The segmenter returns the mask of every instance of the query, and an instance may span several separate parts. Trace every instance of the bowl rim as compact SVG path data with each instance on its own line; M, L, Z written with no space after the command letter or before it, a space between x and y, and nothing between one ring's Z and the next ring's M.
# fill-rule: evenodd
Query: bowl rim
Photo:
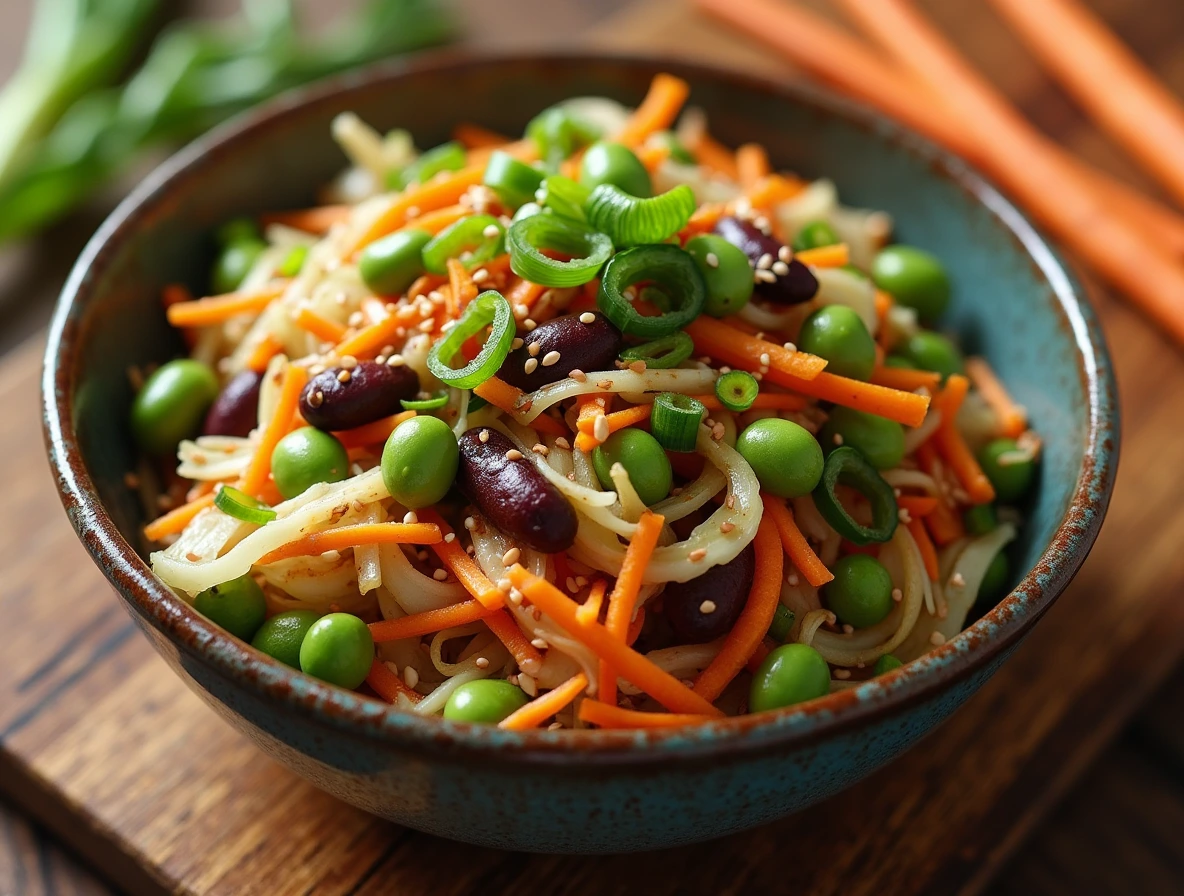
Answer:
M64 287L50 327L42 376L43 431L60 497L81 542L136 616L165 635L177 648L257 698L286 706L313 722L397 749L430 748L441 756L553 763L579 758L581 763L645 765L678 758L706 760L718 755L798 747L902 711L985 669L995 657L1015 644L1054 601L1081 566L1098 533L1111 495L1118 457L1117 393L1112 367L1098 320L1079 284L1036 228L969 164L908 129L860 105L818 89L682 59L600 51L479 53L445 50L372 66L289 92L226 123L174 154L140 183L99 228L76 263ZM909 152L982 205L1008 230L1047 282L1053 303L1075 343L1075 363L1089 404L1084 453L1068 508L1036 565L998 606L950 641L893 672L805 704L760 714L731 717L692 728L643 731L504 731L494 727L453 722L398 710L382 701L322 683L247 647L176 598L121 535L102 504L87 469L73 428L76 345L82 340L79 323L102 267L151 209L167 201L173 183L201 175L203 167L248 141L255 132L308 114L315 108L347 108L351 93L392 88L408 80L477 67L618 65L650 73L666 71L801 105L857 125L873 138Z

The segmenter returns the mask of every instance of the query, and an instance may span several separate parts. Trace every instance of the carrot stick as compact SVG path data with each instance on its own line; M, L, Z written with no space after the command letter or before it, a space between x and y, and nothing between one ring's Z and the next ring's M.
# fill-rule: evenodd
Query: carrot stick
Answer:
M682 713L645 712L626 709L596 701L587 700L580 704L579 718L586 723L594 724L603 729L641 729L682 727L702 724L714 721L719 717L700 714Z
M812 586L819 587L833 580L834 576L812 549L796 524L792 511L783 500L766 494L762 498L766 515L773 521L785 552L795 566Z
M512 616L503 608L484 618L484 622L495 635L506 647L522 671L528 674L536 674L544 661L542 655L528 640Z
M172 510L155 519L144 527L144 535L150 541L159 541L168 536L179 533L203 510L214 505L214 495L212 491Z
M669 74L661 73L654 77L646 96L614 139L628 146L640 146L650 134L667 129L673 124L689 94L689 85L684 81Z
M598 623L601 608L607 587L607 582L603 579L598 579L592 584L587 598L583 604L579 606L576 613L577 621L582 625L592 625Z
M279 396L273 416L263 429L259 444L238 487L247 494L258 497L267 482L271 472L271 457L276 445L289 431L293 417L297 410L299 397L307 380L306 369L290 363L285 370Z
M634 613L637 597L648 562L656 546L664 524L664 517L646 510L638 522L636 531L627 548L620 573L610 596L605 626L609 633L625 642ZM598 700L615 705L617 698L617 673L609 662L601 659Z
M801 395L786 393L764 392L758 394L749 409L794 410L800 410L806 407L807 403ZM698 395L693 397L702 403L710 411L719 411L725 408L716 395Z
M745 191L753 190L762 179L770 173L770 165L766 150L761 145L754 143L746 143L736 149L735 156L736 167L740 184Z
M935 401L942 415L941 422L933 437L937 449L954 473L973 502L977 504L992 502L995 497L994 489L963 437L956 424L956 416L969 387L969 382L966 377L959 374L952 374L947 380L946 385Z
M262 565L301 556L319 555L326 552L373 544L430 544L440 541L443 537L438 527L427 523L410 524L386 522L350 525L331 530L309 534L265 554L256 564Z
M531 309L548 287L519 278L507 289L506 297L513 307L521 305Z
M669 145L652 145L642 147L636 150L636 154L648 172L653 175L671 155L671 149Z
M579 405L576 422L577 435L574 446L579 450L586 452L591 451L604 441L596 436L599 427L607 439L607 435L598 424L599 420L605 417L613 397L611 393L603 395L583 395L576 398Z
M316 207L299 210L271 212L261 215L261 223L265 226L277 224L315 234L325 233L338 223L348 223L354 207L345 204Z
M511 138L479 125L468 123L461 123L453 128L453 139L461 143L466 149L483 148L495 148L503 146L511 142Z
M719 718L723 713L671 675L631 648L601 625L581 626L576 615L578 605L553 585L516 564L508 572L511 581L537 609L544 613L576 639L608 661L620 675L673 712L694 713Z
M912 69L950 106L959 109L963 125L977 141L984 159L991 161L992 173L1030 208L1054 232L1177 341L1184 343L1184 269L1155 243L1147 240L1134 227L1116 217L1096 192L1080 190L1080 180L1047 149L1038 133L999 95L984 82L906 0L841 0L842 6L893 53L901 63Z
M870 381L875 384L895 389L912 392L921 389L926 389L935 394L938 390L941 380L941 375L937 372L882 366L878 366L873 371Z
M937 581L939 574L938 558L935 547L921 519L911 519L906 525L910 533L913 537L919 549L928 578L932 581Z
M458 311L463 308L477 296L478 288L460 260L455 258L451 258L446 261L451 289L451 293L458 306Z
M397 704L399 695L405 696L415 704L423 699L421 695L408 686L399 675L395 674L382 660L375 658L366 679L367 684L381 697L389 703Z
M499 727L508 730L527 730L536 728L567 706L588 687L588 678L582 671L555 688L524 705L499 722Z
M406 410L399 413L350 430L334 432L334 436L348 449L360 448L385 442L397 426L406 420L418 415L415 410Z
M283 347L274 337L268 334L263 336L251 351L246 360L246 368L259 373L265 371L270 361Z
M709 202L701 204L692 215L686 226L680 233L680 237L685 239L698 234L711 232L715 227L719 219L728 213L728 204L720 202L714 203Z
M1000 434L1015 439L1027 429L1027 414L1025 409L1014 401L985 359L977 357L966 358L965 367L969 378L982 398L995 413L1000 423Z
M418 305L403 306L380 322L365 328L340 342L336 347L335 352L338 356L351 355L357 358L364 358L376 354L382 347L396 342L400 338L400 333L426 319L427 315Z
M917 450L917 459L922 469L937 482L940 495L936 507L924 517L925 524L937 544L944 547L962 537L965 533L964 525L960 515L954 511L946 494L941 462L931 440L920 445Z
M800 194L806 186L800 179L779 174L770 174L763 177L750 188L746 190L745 196L753 207L758 209L769 208Z
M923 517L933 512L938 504L937 498L930 496L903 495L897 498L898 508L906 510L911 517L918 518Z
M301 307L293 316L294 322L300 327L323 341L336 344L344 338L347 331L346 327L317 313L306 307Z
M694 156L698 164L713 170L731 180L736 181L739 177L733 153L704 132L686 143L686 147Z
M256 291L244 293L233 293L172 304L165 311L170 324L176 327L193 327L215 325L241 314L258 313L273 301L283 295L289 281L284 281Z
M426 508L416 511L421 521L434 523L443 534L443 540L431 545L432 549L458 580L481 604L491 610L501 608L504 604L504 595L488 578L476 563L465 551L456 539L449 540L447 536L453 533L452 529L436 511Z
M850 262L849 247L844 243L808 249L795 253L794 258L806 265L819 268L827 268L842 267Z
M762 517L753 543L755 551L755 575L747 601L738 620L725 638L721 650L695 681L694 692L709 701L715 700L742 669L761 644L773 619L780 595L783 574L784 552L778 529L772 520Z
M409 220L405 227L424 230L434 235L440 232L457 221L473 214L473 209L459 204L455 204L450 206L425 213Z
M684 328L694 341L698 352L718 359L722 359L735 366L752 370L768 367L770 371L778 371L803 381L812 380L819 376L826 366L826 361L818 356L800 351L791 351L778 344L756 338L724 322L707 318L700 318Z
M495 376L494 375L473 389L473 393L499 409L509 414L517 413L523 403L525 392Z
M609 434L636 424L648 419L652 412L652 405L646 404L632 407L619 411L603 415ZM591 435L594 428L594 418L580 418L577 423L579 431Z
M369 625L375 643L385 643L423 635L466 624L486 618L496 611L487 608L474 598L448 606L398 618L380 621Z

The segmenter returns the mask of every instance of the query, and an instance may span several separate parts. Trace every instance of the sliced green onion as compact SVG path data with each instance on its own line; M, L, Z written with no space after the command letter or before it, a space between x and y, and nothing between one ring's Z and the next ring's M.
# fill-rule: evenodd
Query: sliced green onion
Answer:
M816 508L831 527L844 538L856 545L887 542L891 539L899 522L897 505L893 489L857 449L850 446L842 446L834 449L826 459L821 480L812 494ZM839 485L853 488L867 499L871 507L872 525L864 526L848 513L835 492Z
M448 404L448 395L445 393L441 393L431 398L419 400L401 400L400 402L405 410L424 411L430 411L439 409Z
M534 283L554 287L568 287L581 285L595 278L601 267L613 253L612 241L605 235L577 222L550 214L537 214L518 221L510 226L507 239L511 260L511 269L516 275ZM541 252L545 248L572 256L571 261L561 261L547 257Z
M464 148L459 142L451 141L427 150L401 172L402 186L414 183L424 183L440 172L461 170L465 165L468 157Z
M600 309L622 333L647 339L659 339L680 330L696 318L703 310L707 293L703 277L692 257L675 245L647 245L626 250L613 256L603 272L597 302ZM630 286L646 280L664 292L672 307L658 316L642 316L624 294Z
M427 359L428 370L438 379L455 388L472 389L484 382L496 373L510 352L516 328L510 303L497 291L490 290L481 294L469 304L460 320L430 349ZM452 368L451 363L468 339L481 334L489 326L490 332L477 356L462 368Z
M476 394L470 393L468 407L468 412L471 413L487 405L488 401Z
M557 215L584 223L586 219L584 208L591 194L588 188L563 175L550 175L543 180L541 186L536 192L535 197L541 207L549 209Z
M687 224L696 207L695 195L689 186L681 184L662 194L649 198L631 196L612 184L602 184L594 189L587 206L587 218L592 226L608 234L617 246L630 246L659 243L676 234Z
M505 231L499 220L492 215L482 214L464 218L452 224L429 241L423 248L422 259L425 269L431 273L442 274L447 273L447 259L459 258L467 269L472 269L504 252Z
M531 201L543 181L543 173L500 150L491 153L483 178L483 183L494 191L502 202L511 208L517 208Z
M666 146L670 152L670 159L677 163L685 165L693 165L697 164L696 158L673 132L667 131L662 131L654 134L652 138L657 144Z
M215 507L230 516L242 521L259 525L263 525L275 519L277 515L275 510L240 490L231 486L224 485L215 493L214 502Z
M302 269L309 253L309 247L305 246L295 246L286 255L278 267L278 273L284 277L294 277L298 275Z
M694 450L701 421L706 413L706 407L695 398L677 393L665 392L656 396L651 415L651 433L663 447L670 451L689 452Z
M619 358L626 363L643 361L648 369L667 369L676 367L690 357L694 350L693 340L684 332L678 331L670 335L638 346L627 348L619 354Z
M768 636L778 643L784 643L788 641L795 619L795 614L780 602L776 607L773 619L768 630Z
M722 375L716 382L715 392L718 399L728 410L737 412L746 411L751 407L759 392L759 383L752 375L744 371L734 370Z
M599 137L599 131L561 107L551 107L540 113L528 123L525 135L535 143L548 170L555 170L560 163L582 147L589 144Z

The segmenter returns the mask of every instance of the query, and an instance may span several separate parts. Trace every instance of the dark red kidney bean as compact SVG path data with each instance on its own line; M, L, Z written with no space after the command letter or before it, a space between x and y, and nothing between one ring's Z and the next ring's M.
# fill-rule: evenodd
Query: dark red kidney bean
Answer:
M264 375L247 369L233 377L222 390L208 411L202 431L204 435L247 437L257 425L259 396Z
M494 526L512 538L542 552L553 553L568 549L574 543L578 522L575 512L566 498L537 469L532 460L522 455L505 435L493 429L472 428L459 437L460 460L456 483L460 490Z
M362 361L350 369L338 367L328 369L310 379L300 396L300 412L310 425L325 431L339 431L352 429L403 411L400 401L413 399L420 390L417 374L406 366L394 367L369 361Z
M787 264L788 272L780 275L770 268L764 279L757 280L754 286L754 296L777 304L792 305L807 302L817 294L819 283L807 266L794 258ZM784 246L772 236L764 233L749 221L730 216L721 218L716 225L716 233L745 252L755 269L762 256L769 255L775 264Z
M755 575L755 550L750 543L731 562L710 568L702 575L685 583L668 583L662 594L663 611L676 636L684 643L706 643L727 634L735 624L745 605ZM704 612L703 605L707 601L710 612Z
M527 392L566 378L570 372L577 369L586 372L614 369L614 363L623 346L622 333L599 312L585 312L553 319L540 325L523 337L524 344L509 354L497 374L501 379ZM552 351L558 353L558 360L550 364L544 363Z

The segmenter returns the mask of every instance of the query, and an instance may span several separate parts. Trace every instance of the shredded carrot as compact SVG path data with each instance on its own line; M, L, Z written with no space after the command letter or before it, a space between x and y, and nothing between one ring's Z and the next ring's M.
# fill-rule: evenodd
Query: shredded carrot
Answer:
M665 143L657 145L647 145L637 150L636 154L643 165L651 175L655 174L660 167L671 156L671 147Z
M406 296L408 300L428 295L435 289L447 282L446 276L428 273L425 273L412 282L411 286L407 288Z
M899 508L907 511L911 517L918 518L929 515L937 508L938 502L937 498L930 496L903 495L897 498L897 504Z
M921 519L912 519L906 525L910 533L913 537L919 549L928 578L932 581L937 581L939 574L938 558L935 547L924 524Z
M728 211L728 204L718 202L714 203L708 202L701 205L693 212L685 228L680 232L680 236L684 241L690 237L698 234L712 232L720 218L724 217Z
M829 268L842 267L850 262L849 246L845 243L836 244L803 250L794 254L795 259L808 266L819 268Z
M532 308L548 287L520 278L518 278L507 290L506 297L512 306L522 305L528 309Z
M214 492L219 483L207 480L195 482L189 489L186 494L186 502L192 502L203 496Z
M343 340L335 347L335 354L339 357L346 355L362 358L373 356L384 346L391 345L399 340L400 333L428 318L429 314L420 308L419 304L404 305L383 320L363 329Z
M598 624L600 612L607 589L607 582L603 579L598 579L592 583L587 599L577 610L576 615L577 621L582 625Z
M563 709L579 696L588 686L587 676L581 672L544 694L521 707L499 722L499 727L508 730L527 730L536 728Z
M649 712L626 709L596 701L586 700L580 704L579 718L586 723L594 724L603 729L637 729L670 728L698 725L714 721L718 717L701 714Z
M642 404L619 411L603 415L610 434L622 429L635 425L650 418L652 411L652 404ZM577 424L581 432L592 436L596 417L579 419Z
M444 537L437 526L427 523L403 523L385 522L350 525L326 531L309 534L265 554L257 563L263 565L302 556L318 555L329 551L342 550L368 544L434 544Z
M881 365L874 368L870 381L874 384L905 391L915 391L919 389L927 389L933 394L937 393L941 380L941 374L935 372L905 368L890 367Z
M947 378L946 385L934 400L943 417L933 437L935 446L963 487L974 504L989 503L995 499L995 490L957 427L956 416L969 388L969 380L961 374L952 374Z
M512 139L480 125L468 123L461 123L453 128L453 139L461 143L466 149L485 148L498 148L510 143Z
M449 226L466 217L470 216L474 213L472 208L457 204L425 213L410 220L404 229L414 229L423 230L434 235L439 233Z
M173 283L165 286L162 291L162 304L167 308L173 305L194 301L194 297L188 288L182 284Z
M595 436L597 419L605 416L613 397L611 393L602 395L584 395L577 398L579 409L577 413L575 446L579 451L589 452L599 445L600 441Z
M330 230L334 225L349 222L354 207L345 204L316 207L299 210L266 213L261 216L261 223L265 226L277 224L314 234L323 234Z
M294 322L301 328L325 342L338 343L346 336L347 328L341 324L323 316L306 307L301 307L293 316Z
M271 471L271 457L276 445L289 431L293 417L297 411L299 397L308 377L305 368L290 363L285 370L275 410L271 419L263 429L259 444L240 483L240 489L249 495L258 496L269 478Z
M1014 401L985 359L978 357L970 357L965 360L966 373L983 399L994 412L999 421L999 431L1001 435L1015 439L1027 429L1027 415L1025 409Z
M571 434L566 425L546 413L543 413L534 418L528 425L540 432L559 437L566 437Z
M269 334L265 334L256 344L246 359L245 366L250 370L261 373L265 371L270 361L283 347L281 343Z
M346 449L362 448L380 443L384 443L399 424L417 415L416 410L406 410L399 413L350 430L335 432L335 436Z
M929 396L890 388L832 374L824 371L812 380L808 381L785 375L774 369L765 378L775 383L813 397L891 419L909 426L919 426L924 420L931 400Z
M945 487L942 465L932 439L919 445L916 454L918 462L924 472L931 476L937 484L940 492L937 504L933 511L924 517L925 525L938 545L945 546L964 536L965 530L961 516L953 510L944 493Z
M667 129L674 123L689 94L689 85L683 80L668 74L660 73L654 77L646 96L614 139L628 146L639 146L653 133Z
M445 607L426 611L394 619L380 621L369 625L372 636L375 643L383 643L416 637L484 619L497 610L487 608L474 598Z
M753 208L766 209L777 205L800 194L805 188L805 183L799 179L780 174L768 174L757 181L752 187L748 188L745 195Z
M210 492L194 499L185 504L170 511L157 518L144 527L144 535L150 541L157 542L168 536L180 533L202 510L213 506L214 500L214 493Z
M733 628L725 637L722 649L695 681L694 692L709 701L715 700L742 669L763 640L773 619L780 597L784 560L784 552L778 529L771 519L762 516L753 544L755 551L755 575L746 604Z
M806 407L807 402L801 395L785 393L761 392L755 398L749 409L754 410L766 409L771 410L800 410ZM717 396L713 395L697 395L693 397L699 401L710 411L724 410L724 406Z
M463 308L476 297L478 290L471 277L461 261L456 258L449 258L446 263L449 276L449 319L456 319Z
M885 322L889 311L894 304L894 300L892 296L884 290L876 289L874 295L875 312L879 326L878 334L881 340L885 339L886 333Z
M382 660L375 658L366 679L367 684L383 699L392 704L397 704L399 695L406 697L413 703L417 703L423 699L421 695L408 686L399 675L395 674Z
M631 648L601 625L581 626L576 615L579 605L549 582L516 564L507 572L511 581L537 609L544 613L572 636L612 665L618 674L672 711L720 717L723 713L706 700L686 687L677 679Z
M471 594L484 606L490 609L498 609L504 605L504 595L488 578L476 563L465 551L456 539L448 540L447 536L453 533L451 528L437 512L429 508L421 508L417 513L421 521L433 523L440 528L444 539L430 546L444 564L465 588Z
M813 550L797 525L792 511L782 499L766 494L762 498L766 515L771 518L775 526L785 552L795 566L812 586L819 587L833 580L834 576Z
M495 376L491 377L472 389L473 393L495 407L511 415L518 413L524 398L525 392Z
M787 349L782 345L758 339L727 323L702 316L688 325L685 330L694 341L698 352L742 369L759 370L765 368L789 375L798 380L812 380L821 374L827 363L825 359L806 352Z
M735 152L735 162L740 184L745 191L752 191L770 172L770 165L767 153L764 147L755 143L747 143L738 147Z
M166 310L167 319L174 327L195 327L219 324L241 314L258 313L283 294L289 282L285 280L253 292L233 293L172 304Z
M708 133L704 132L687 143L687 148L694 156L699 165L715 171L733 181L738 180L739 174L736 167L734 154L724 146L716 141Z
M639 590L650 558L656 546L664 524L664 517L647 510L638 521L636 530L628 545L619 575L609 598L605 627L609 633L627 643L628 630L633 617ZM617 672L609 662L602 659L600 665L600 677L598 700L615 705L617 697Z
M534 647L523 633L514 618L503 608L483 619L486 625L505 646L521 670L529 674L536 674L544 661L541 653Z

